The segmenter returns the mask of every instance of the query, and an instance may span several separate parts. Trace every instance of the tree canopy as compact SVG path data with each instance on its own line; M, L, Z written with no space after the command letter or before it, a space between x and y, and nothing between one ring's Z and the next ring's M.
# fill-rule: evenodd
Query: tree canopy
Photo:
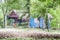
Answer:
M2 12L5 13L4 14L9 12L9 11L13 9L20 10L27 10L30 6L29 12L30 10L30 16L36 18L34 17L38 18L41 14L42 15L45 17L47 13L49 13L53 16L53 20L51 22L51 26L53 27L57 27L58 26L59 28L60 24L60 21L59 23L60 17L60 0L5 0L2 2L0 2L0 10L2 11L0 14L3 15ZM0 20L2 18L3 20L3 17L0 17ZM2 9L3 10L1 10L1 9Z
M53 27L57 27L58 26L59 28L60 24L60 21L59 23L60 18L59 19L60 15L59 17L60 13L60 0L31 0L31 8L30 9L32 18L33 17L37 17L37 18L41 15L47 16L45 15L48 13L49 13L53 16L53 20L51 22L51 26ZM59 24L59 27L58 25Z

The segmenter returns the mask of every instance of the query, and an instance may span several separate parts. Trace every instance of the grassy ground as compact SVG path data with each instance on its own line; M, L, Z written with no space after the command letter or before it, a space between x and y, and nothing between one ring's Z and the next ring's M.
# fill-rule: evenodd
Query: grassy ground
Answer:
M40 39L30 38L7 38L5 39L0 39L1 40L60 40L60 39L59 39L47 38Z

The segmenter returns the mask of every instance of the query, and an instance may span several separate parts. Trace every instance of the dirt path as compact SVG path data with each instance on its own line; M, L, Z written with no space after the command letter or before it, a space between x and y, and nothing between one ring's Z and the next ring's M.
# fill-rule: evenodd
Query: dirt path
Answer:
M27 30L23 29L17 29L11 28L9 29L0 29L0 38L5 38L18 37L27 37L40 38L45 38L43 37L49 38L53 37L54 38L60 38L60 33L58 32L53 31L55 32L47 32L42 30L36 29L25 29Z

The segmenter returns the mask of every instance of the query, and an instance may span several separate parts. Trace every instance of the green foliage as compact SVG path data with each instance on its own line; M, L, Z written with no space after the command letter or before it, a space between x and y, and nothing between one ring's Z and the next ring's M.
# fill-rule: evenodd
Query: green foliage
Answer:
M15 9L15 10L26 10L26 8L24 7L27 4L27 1L26 0L4 0L4 2L3 1L2 2L0 2L0 9L1 9L2 13L1 13L3 16L2 17L4 18L2 20L5 20L5 15L10 12L11 10ZM4 25L6 24L4 23L5 21L3 21ZM0 20L1 21L1 20Z
M0 28L3 27L3 20L4 19L0 18Z
M20 10L20 9L24 8L22 6L23 6L27 3L25 3L26 1L25 2L21 0L9 0L9 1L7 1L7 3L10 9L17 9L18 10L18 9ZM25 3L25 4L22 4L22 3Z
M53 18L51 22L51 26L54 27L58 27L58 23L60 27L60 21L59 23L60 18L59 14L60 16L60 0L31 0L31 8L30 6L31 14L32 17L37 17L37 18L41 15L45 16L48 12L49 13L53 16ZM34 16L34 14L35 14L35 15Z
M0 9L0 28L3 27L3 15Z
M58 25L59 24L60 27L60 0L30 0L30 3L29 3L29 0L5 0L5 2L4 3L0 2L0 10L2 8L4 12L0 13L2 15L2 13L8 13L9 11L13 9L16 9L16 10L27 10L28 7L28 4L30 4L29 8L30 7L30 15L31 17L35 17L38 18L39 16L41 16L41 15L45 17L47 13L50 13L53 16L53 20L51 21L51 25L52 27L57 27ZM0 17L0 21L1 21L0 23L2 22L3 18ZM28 3L28 4L27 4ZM3 17L3 16L2 16Z

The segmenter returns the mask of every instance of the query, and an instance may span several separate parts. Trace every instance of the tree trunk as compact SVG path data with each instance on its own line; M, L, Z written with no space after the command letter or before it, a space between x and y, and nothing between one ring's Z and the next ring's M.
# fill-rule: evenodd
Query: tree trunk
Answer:
M46 12L46 16L45 14L46 18L46 21L45 19L46 23L46 27L49 33L48 22L48 10L47 12L48 8L47 7Z
M30 0L27 0L27 5L28 7L27 8L29 16L30 18ZM28 21L28 25L29 27L29 23Z
M4 15L4 28L8 27L7 26L7 19L5 13Z
M5 14L4 17L4 23L3 21L4 25L4 29L5 27Z

